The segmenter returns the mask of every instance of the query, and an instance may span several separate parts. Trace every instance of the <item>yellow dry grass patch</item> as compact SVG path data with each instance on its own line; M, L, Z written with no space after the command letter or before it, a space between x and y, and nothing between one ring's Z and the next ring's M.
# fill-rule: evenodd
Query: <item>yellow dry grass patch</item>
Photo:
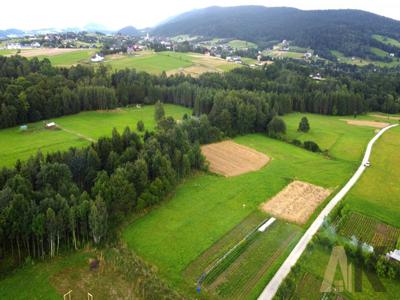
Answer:
M192 57L193 65L189 67L176 69L168 71L167 74L168 76L178 74L190 75L194 77L197 77L204 73L211 72L215 72L222 73L224 70L220 68L231 63L225 60L217 57L208 56L199 54L191 54L188 56Z
M400 120L400 117L392 116L388 116L376 114L370 114L370 116L379 118L383 119L396 120Z
M262 210L278 218L284 219L291 222L304 225L315 210L330 194L331 190L307 183L299 181L293 181L283 190L270 200L260 206Z
M245 173L259 170L269 162L270 158L266 155L248 147L235 143L232 141L226 141L203 146L201 147L202 151L210 165L209 166L210 171L227 177L240 175Z
M29 58L31 57L42 56L53 56L61 54L79 51L82 51L82 49L74 48L40 48L38 49L22 50L20 54L19 55Z
M388 124L390 123L371 121L355 120L344 119L341 119L341 121L345 121L348 125L361 126L365 126L377 128L384 128L391 124Z

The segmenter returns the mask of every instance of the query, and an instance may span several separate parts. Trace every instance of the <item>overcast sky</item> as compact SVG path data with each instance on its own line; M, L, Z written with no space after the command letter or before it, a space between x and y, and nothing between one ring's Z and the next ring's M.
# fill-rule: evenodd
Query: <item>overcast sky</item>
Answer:
M102 2L101 0L69 0L65 1L49 0L15 0L1 2L0 19L0 29L12 28L29 29L34 29L50 27L60 28L71 27L82 27L89 23L96 23L104 25L111 29L118 29L127 25L132 25L139 28L152 26L167 18L189 10L216 5L220 6L255 5L296 7L302 9L321 9L346 8L361 9L400 20L400 0L288 0L266 0L262 1L256 0L159 0L112 0Z

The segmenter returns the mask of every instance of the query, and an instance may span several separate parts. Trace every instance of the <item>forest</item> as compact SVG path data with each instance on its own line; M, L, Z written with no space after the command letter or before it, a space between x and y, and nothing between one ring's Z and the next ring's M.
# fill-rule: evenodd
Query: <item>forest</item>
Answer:
M154 29L154 34L164 36L174 36L184 34L195 36L201 36L209 39L218 38L229 38L255 42L262 49L269 47L272 40L276 43L285 40L291 41L297 46L314 49L319 56L336 61L330 50L337 50L350 57L354 56L374 60L382 61L390 59L381 57L371 52L371 47L376 47L380 49L390 51L389 53L399 53L399 48L388 46L374 39L373 35L378 34L396 39L399 39L400 22L364 11L344 9L338 10L303 10L287 7L276 7L250 6L224 7L215 6L188 12L177 16L160 25Z
M80 65L69 68L54 68L48 60L28 59L18 56L0 57L0 127L5 128L87 110L106 109L137 104L156 104L157 131L138 134L127 128L121 133L114 130L111 137L101 138L87 147L44 155L40 153L26 161L18 161L14 168L3 168L0 172L0 256L12 257L21 263L25 257L39 258L53 257L63 250L77 249L89 242L99 244L109 239L128 214L156 204L166 198L180 181L195 171L207 168L199 145L217 141L223 137L262 131L273 137L286 128L277 116L296 111L335 115L361 114L371 110L394 113L400 112L400 79L398 74L379 69L372 71L365 69L352 70L287 61L277 62L262 69L239 68L225 74L209 73L196 78L180 75L167 77L165 73L157 76L129 69L112 72L102 64L96 68ZM172 103L193 108L193 116L184 116L180 123L164 116L162 103ZM327 80L315 81L308 75L320 72ZM138 124L139 133L144 124Z
M81 149L72 148L68 151L51 153L45 156L40 152L25 162L17 161L15 168L3 168L0 172L0 257L12 257L20 263L26 257L36 258L53 257L62 250L78 249L90 242L96 245L107 239L111 241L116 228L129 213L142 210L163 200L181 180L195 170L205 169L205 162L200 149L199 142L202 135L202 142L211 142L212 132L217 133L213 138L218 139L220 133L205 120L188 120L179 125L171 118L165 118L162 106L159 102L155 117L159 120L157 132L145 132L143 137L131 131L128 127L121 134L114 129L111 137L100 138L96 143Z
M213 73L206 73L197 78L181 75L167 77L165 73L158 76L127 69L112 73L110 69L102 65L96 68L79 65L69 68L54 68L47 59L39 60L35 58L29 60L20 56L8 57L0 57L0 129L89 110L107 109L141 103L153 104L157 101L182 105L193 108L194 115L209 114L211 123L215 126L223 110L228 113L233 132L238 133L252 132L266 126L262 118L276 114L280 115L295 111L334 115L347 115L360 114L370 111L379 111L387 113L398 113L400 109L400 75L383 69L356 69L314 65L287 60L275 63L262 69L239 68L223 74ZM238 118L249 117L255 109L258 118L252 117L245 129L236 127L246 123ZM325 80L317 82L308 76L317 72L321 73Z

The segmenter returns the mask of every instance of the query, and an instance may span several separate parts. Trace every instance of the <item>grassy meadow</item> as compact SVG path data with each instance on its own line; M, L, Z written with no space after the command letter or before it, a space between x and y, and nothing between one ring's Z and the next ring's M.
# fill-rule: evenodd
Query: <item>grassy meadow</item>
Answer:
M28 58L36 57L40 59L44 59L45 58L49 59L53 66L60 67L68 67L79 64L86 64L90 63L90 58L96 53L97 49L82 49L74 51L61 53L56 53L46 54L46 50L58 50L54 49L38 48L40 49L22 49L18 55L29 57ZM16 55L18 50L0 50L0 55ZM59 49L62 50L68 50L66 49Z
M122 237L130 249L155 266L162 277L185 294L195 297L195 282L198 272L236 243L257 224L269 216L259 211L259 205L274 196L293 180L300 180L335 190L345 183L357 168L367 143L374 134L375 128L346 125L340 118L307 114L311 127L310 133L297 133L298 124L303 114L296 113L284 116L288 129L287 135L290 139L313 140L329 151L330 157L313 153L286 143L269 138L262 134L254 134L236 137L234 141L266 154L272 158L268 165L258 171L228 178L208 173L198 173L182 182L170 198L140 217L135 216L133 221L123 230ZM146 106L141 109L131 108L103 111L85 112L52 120L65 130L47 131L42 128L42 122L30 124L27 132L20 132L18 128L0 130L0 160L3 165L12 165L17 158L26 158L39 148L43 151L65 149L71 146L84 146L90 142L84 138L95 138L110 134L113 127L121 131L124 127L129 126L134 129L138 120L143 120L147 129L155 127L153 106ZM255 299L293 247L306 227L278 221L250 245L221 275L225 279L214 286L204 287L203 297L232 299L236 297ZM108 288L106 280L115 280L116 290L125 286L115 274L109 274L82 278L75 273L84 272L89 255L83 252L76 253L50 262L26 266L0 280L0 299L24 299L28 297L40 299L54 299L71 286L83 282L84 288L96 286L100 296L104 291L99 286ZM166 114L179 119L185 113L191 113L188 109L179 106L165 105ZM310 264L309 268L322 268L324 260ZM327 260L329 254L314 253ZM350 197L346 201L358 203ZM399 139L397 135L389 140Z
M14 164L17 159L25 159L34 154L40 149L44 153L60 150L66 150L71 147L80 147L88 145L91 139L96 139L102 136L111 135L111 131L115 127L121 132L127 126L136 131L136 125L139 120L143 121L146 129L152 130L155 126L154 113L154 106L144 106L140 109L134 108L125 108L107 111L98 111L82 112L78 114L60 117L49 120L54 122L63 129L59 130L48 130L44 128L42 121L28 125L28 131L22 131L17 127L0 130L0 166L10 166ZM164 106L167 116L171 116L180 120L185 113L191 114L190 110L181 106L165 104Z
M148 261L156 265L162 275L178 286L191 286L193 282L187 283L183 273L187 266L248 216L258 209L259 205L276 194L294 179L305 181L321 186L334 189L339 187L350 177L357 167L358 162L344 159L330 159L318 154L312 153L286 143L268 138L260 134L252 134L235 138L236 142L251 147L272 157L272 161L265 167L259 171L245 174L240 176L227 178L210 174L199 174L187 180L178 187L171 199L165 202L145 216L132 223L125 231L123 236L129 247ZM359 151L355 157L360 157L368 138L355 141L362 144ZM342 135L355 135L359 130L344 129ZM373 131L364 128L366 136L373 137ZM331 122L321 120L321 126L327 126ZM339 151L338 154L344 155L344 151ZM258 271L255 266L253 271Z
M125 55L116 57L112 59L108 59L105 63L106 65L110 65L113 69L118 70L128 68L134 68L140 71L145 71L154 74L159 74L163 71L168 71L191 66L193 62L189 55L184 53L164 52L159 52L157 53L148 53L140 54L137 56L129 56Z
M167 51L163 52L155 52L145 51L140 53L136 56L124 55L107 56L106 59L105 64L111 66L112 69L117 70L128 68L134 68L139 71L145 71L152 74L161 74L164 70L169 75L180 73L188 74L195 76L207 72L219 72L228 71L239 66L237 64L229 63L222 59L215 58L196 53L183 53Z
M375 133L375 128L363 126L357 126L349 125L342 119L353 119L352 116L339 117L333 116L328 116L313 114L294 113L283 116L284 119L287 125L287 136L290 140L297 139L303 142L311 140L317 143L323 151L328 150L329 156L339 160L344 160L359 163L363 156L366 145ZM301 119L304 115L308 118L310 126L310 131L307 133L300 132L297 130ZM369 117L359 117L359 119L364 119L369 120ZM380 121L385 122L385 120L381 120Z
M52 64L53 65L59 67L68 67L79 64L80 63L89 63L91 58L96 52L95 48L90 50L84 49L86 50L77 51L50 56L38 56L39 59L48 58Z
M400 168L400 158L399 154L400 144L400 127L396 127L388 131L376 142L370 159L371 167L367 169L360 180L347 196L345 201L351 209L375 218L397 227L400 227L400 180L399 176Z
M339 233L349 237L355 234L361 240L373 243L375 236L362 236L368 234L376 235L376 230L385 232L385 239L394 239L391 243L391 250L396 241L394 236L398 233L400 226L400 183L398 175L400 170L400 159L398 153L400 142L400 128L396 127L388 131L375 143L370 160L371 166L365 172L343 201L354 212L349 215L347 222L357 222L352 226L340 229ZM312 249L305 252L299 261L300 273L297 277L295 294L301 299L322 299L319 291L330 255L330 250L318 245ZM346 299L396 299L400 293L400 282L382 278L381 280L386 290L385 293L376 293L364 275L362 282L362 292L351 293L347 291L342 294ZM392 237L387 236L390 227ZM366 119L377 118L365 116ZM389 120L395 124L396 120Z
M296 299L300 299L317 300L322 299L322 294L319 292L328 262L331 254L330 250L318 245L312 250L308 249L301 258L300 263L300 273L298 277L296 292ZM350 300L368 300L379 299L386 300L398 299L398 295L400 294L400 285L398 281L395 281L384 278L380 278L381 281L387 292L375 292L372 287L366 276L363 274L362 281L362 292L355 292L351 293L347 291L341 294L340 296ZM336 272L337 280L341 280L340 272Z

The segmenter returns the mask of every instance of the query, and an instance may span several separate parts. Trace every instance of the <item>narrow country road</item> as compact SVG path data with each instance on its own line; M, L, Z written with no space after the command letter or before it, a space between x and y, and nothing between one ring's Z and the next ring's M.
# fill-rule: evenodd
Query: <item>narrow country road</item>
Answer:
M290 272L291 269L296 263L306 248L307 245L316 233L323 223L324 219L343 198L355 184L359 179L365 170L365 163L369 161L370 156L374 143L388 130L399 125L391 125L380 130L373 139L369 142L362 163L351 179L347 183L326 206L305 233L281 266L267 285L257 300L269 300L273 298L279 287Z

